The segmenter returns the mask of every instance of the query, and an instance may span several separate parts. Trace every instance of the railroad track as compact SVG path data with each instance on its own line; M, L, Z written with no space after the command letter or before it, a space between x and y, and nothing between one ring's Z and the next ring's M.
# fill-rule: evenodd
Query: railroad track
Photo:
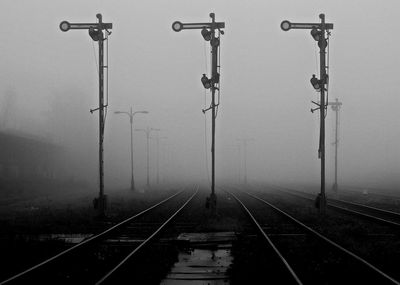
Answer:
M143 211L130 217L102 232L93 236L70 248L28 269L1 282L0 285L5 284L19 284L23 283L42 284L102 284L109 281L117 275L131 259L141 251L163 231L188 204L198 192L198 186L192 191L180 191ZM146 225L144 228L139 225Z
M344 193L352 193L358 196L370 196L382 199L385 199L394 201L400 201L400 196L393 194L387 193L387 191L384 192L386 193L381 193L376 189L365 188L345 187L341 187L342 191L341 189L340 193L346 192ZM368 192L363 192L366 190Z
M294 284L312 283L317 284L353 284L357 283L368 284L400 284L399 282L384 272L361 257L343 247L309 227L279 208L267 201L249 193L242 192L237 195L227 192L234 197L243 208L257 229L260 235L264 238L279 260ZM314 266L319 269L310 269Z
M386 210L361 204L333 198L327 198L327 206L333 209L353 215L364 218L386 225L393 227L400 228L400 214L396 212ZM292 195L306 199L310 201L315 201L315 195L297 190L272 186L275 188Z

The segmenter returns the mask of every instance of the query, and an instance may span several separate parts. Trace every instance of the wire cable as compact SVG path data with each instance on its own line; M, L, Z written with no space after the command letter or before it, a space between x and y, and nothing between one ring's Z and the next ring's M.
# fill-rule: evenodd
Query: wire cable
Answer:
M109 34L107 30L105 31L106 37L105 36L106 46L106 66L105 64L106 72L106 81L105 79L106 85L106 89L105 87L106 95L106 100L104 116L103 132L104 134L104 130L107 116L108 107L109 103L109 40L108 38ZM101 67L104 68L104 67L105 66Z
M217 71L218 75L222 74L221 73L221 43L220 39L221 35L221 31L219 29L218 36L219 41L218 54ZM220 103L221 101L221 80L219 75L218 86L218 102L216 105L216 112L215 116L217 117Z
M207 176L207 180L211 187L211 182L209 170L208 150L208 145L207 126L207 116L205 112L204 115L204 136L205 156L205 163ZM208 70L207 57L206 43L204 40L204 48L205 68L205 72L207 75ZM207 103L207 91L204 87L204 109L206 109Z
M339 108L338 117L338 135L340 133L341 129L341 116L342 116Z
M96 71L98 75L99 73L99 69L97 59L96 50L94 45L94 41L92 40L91 39L93 53L94 57L95 64L96 66Z
M318 54L317 47L318 46L314 45L315 51L315 64L316 64L315 68L316 72L315 73L318 78L320 78L319 71L318 58Z
M324 114L326 119L327 113L327 108L329 100L329 83L330 79L329 76L330 58L330 48L329 39L330 33L328 30L327 35L327 62L325 67L326 81L326 103L324 107Z

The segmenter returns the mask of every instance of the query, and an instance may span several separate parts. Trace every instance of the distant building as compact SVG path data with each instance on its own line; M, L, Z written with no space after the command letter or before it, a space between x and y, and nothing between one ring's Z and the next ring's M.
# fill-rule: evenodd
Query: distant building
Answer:
M53 179L60 175L62 171L60 167L62 158L64 152L62 148L43 139L30 135L12 132L0 132L0 179L44 179Z

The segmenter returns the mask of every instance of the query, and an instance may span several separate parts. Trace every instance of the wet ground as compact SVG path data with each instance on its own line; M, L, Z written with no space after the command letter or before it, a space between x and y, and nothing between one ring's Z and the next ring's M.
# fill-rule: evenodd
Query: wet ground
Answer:
M183 284L196 285L205 284L212 285L229 284L229 277L227 273L228 268L231 266L233 259L231 252L232 243L236 238L234 232L214 232L210 233L183 233L177 237L177 241L179 249L178 261L174 264L166 278L159 284L168 285L179 285Z

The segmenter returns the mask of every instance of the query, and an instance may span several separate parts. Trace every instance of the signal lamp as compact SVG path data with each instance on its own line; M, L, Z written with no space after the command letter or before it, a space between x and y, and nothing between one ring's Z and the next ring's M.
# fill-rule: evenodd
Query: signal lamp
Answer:
M172 29L176 32L178 32L182 30L183 28L183 24L181 22L177 21L175 21L172 25Z
M213 80L212 81L217 84L219 83L220 74L219 73L215 73L217 74L212 78Z
M99 41L100 38L102 33L100 30L95 29L91 27L90 29L89 27L89 34L91 38L95 41Z
M322 49L325 49L327 46L327 40L325 38L321 38L318 42L318 46Z
M204 27L201 31L202 37L203 35L204 40L209 41L211 40L211 31L210 31Z
M289 21L285 20L286 21L281 22L281 28L283 31L287 31L291 29L291 23Z
M59 26L61 30L61 31L65 32L69 30L70 28L70 23L66 21L62 21L64 22L61 22Z
M317 78L316 77L314 73L312 77L310 80L311 83L315 90L316 89L318 92L321 88L321 81Z
M210 43L212 45L210 46L217 47L218 47L220 43L220 42L219 38L216 38L212 39Z
M210 79L209 80L205 74L204 73L201 79L202 85L203 83L204 88L209 89L211 88L212 83Z
M321 31L319 31L315 28L314 27L311 31L311 34L314 39L314 40L318 42L321 38Z

